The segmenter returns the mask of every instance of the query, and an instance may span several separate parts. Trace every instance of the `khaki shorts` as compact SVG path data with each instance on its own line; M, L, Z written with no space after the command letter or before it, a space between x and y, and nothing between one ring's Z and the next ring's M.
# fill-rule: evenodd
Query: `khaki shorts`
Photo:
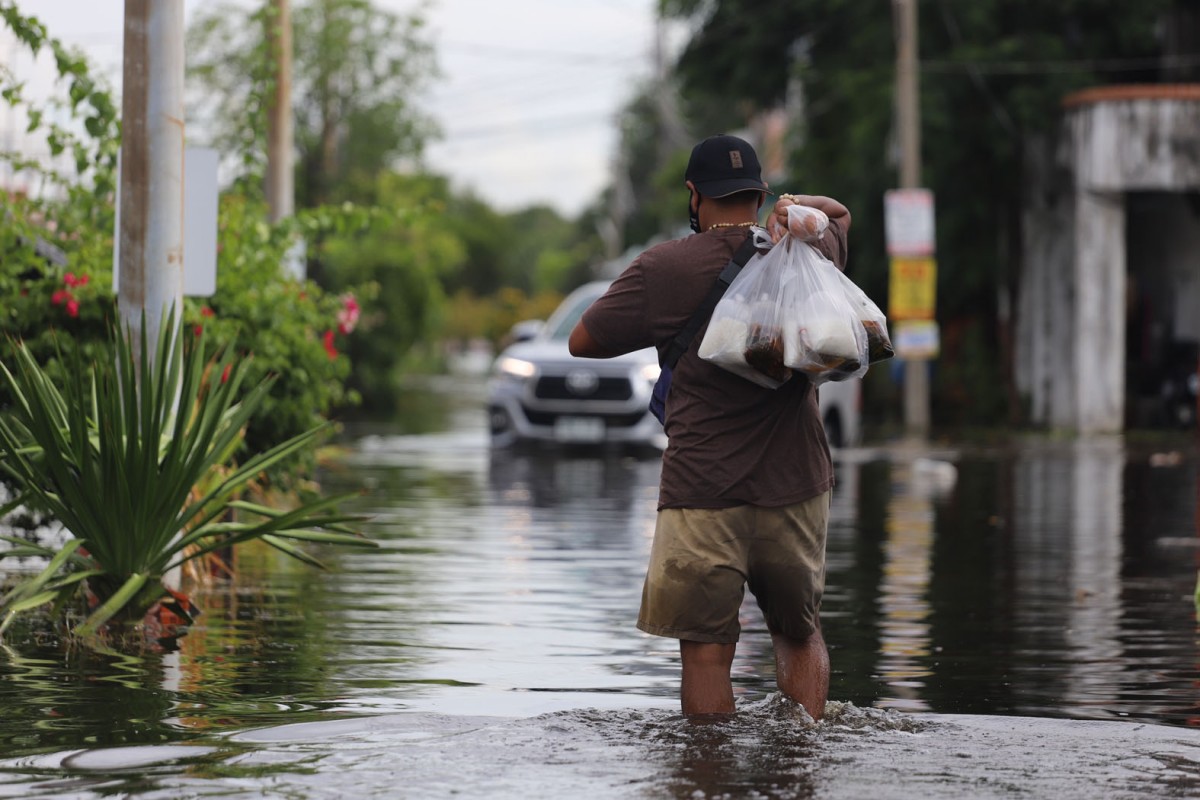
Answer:
M658 515L637 627L651 634L707 643L735 643L740 635L739 613L747 583L765 617L769 631L804 640L815 630L824 588L826 535L831 491L807 501L782 508L764 508L747 505L721 509L662 509Z

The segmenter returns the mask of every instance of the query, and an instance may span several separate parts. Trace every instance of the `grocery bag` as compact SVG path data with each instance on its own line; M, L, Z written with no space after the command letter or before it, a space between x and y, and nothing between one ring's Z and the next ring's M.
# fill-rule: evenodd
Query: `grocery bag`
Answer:
M795 277L787 271L771 265L773 249L767 253L755 255L734 279L714 309L704 336L698 349L699 357L766 388L776 389L792 376L792 371L784 365L783 330L779 322L778 301L784 297L784 287Z
M789 228L769 252L754 257L731 284L714 311L698 352L700 357L767 388L778 388L798 370L816 385L863 375L872 361L892 356L884 314L861 290L809 242L818 240L829 220L821 211L803 206L789 206Z
M780 304L784 334L784 365L805 373L814 385L861 376L868 368L868 336L857 312L847 296L840 270L812 246L789 235L783 238L767 256L777 254L782 269L791 270L795 275L785 288L786 294Z
M852 307L856 310L859 319L862 323L866 332L868 341L868 363L872 364L894 357L894 350L887 328L886 316L870 297L848 277L834 266L834 270Z

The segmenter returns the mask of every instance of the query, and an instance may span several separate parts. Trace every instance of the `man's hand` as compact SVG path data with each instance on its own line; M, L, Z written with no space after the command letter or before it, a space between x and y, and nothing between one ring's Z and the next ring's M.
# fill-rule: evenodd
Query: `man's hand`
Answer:
M787 208L792 205L806 206L820 210L832 221L836 221L843 231L848 232L851 222L850 212L843 204L831 198L823 196L799 195L783 194L777 200L768 221L767 228L773 242L778 242L788 230L788 217Z

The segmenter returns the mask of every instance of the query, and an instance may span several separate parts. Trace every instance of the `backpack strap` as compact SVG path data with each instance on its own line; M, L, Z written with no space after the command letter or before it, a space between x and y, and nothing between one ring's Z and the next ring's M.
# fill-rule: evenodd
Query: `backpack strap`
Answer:
M704 299L685 325L669 344L660 359L660 365L673 369L678 361L687 350L701 326L707 321L713 310L733 280L756 251L754 234L748 234L746 239L722 271Z

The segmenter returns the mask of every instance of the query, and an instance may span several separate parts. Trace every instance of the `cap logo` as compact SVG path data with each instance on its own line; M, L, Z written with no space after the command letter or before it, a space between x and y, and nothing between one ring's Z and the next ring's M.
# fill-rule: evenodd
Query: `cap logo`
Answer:
M743 161L741 152L737 150L733 150L729 152L731 167L735 169L739 169L743 168Z

